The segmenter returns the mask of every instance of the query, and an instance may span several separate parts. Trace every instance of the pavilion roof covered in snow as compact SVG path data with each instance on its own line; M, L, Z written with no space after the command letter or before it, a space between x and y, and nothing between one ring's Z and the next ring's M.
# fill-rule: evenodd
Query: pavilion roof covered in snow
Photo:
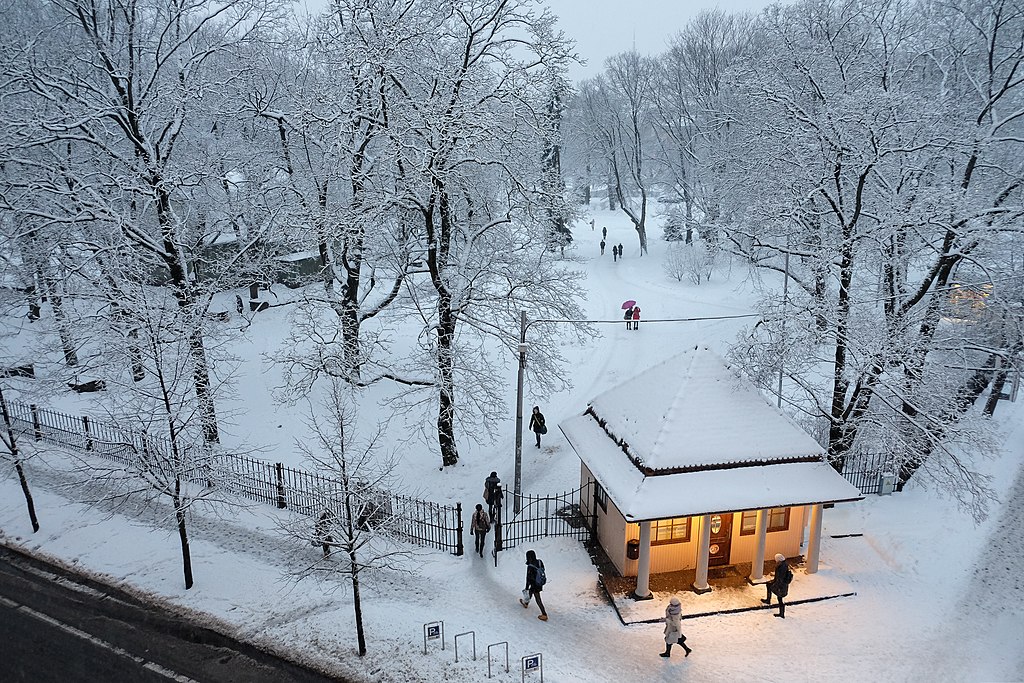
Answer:
M661 363L592 400L585 413L562 422L558 427L628 521L639 521L764 508L856 500L862 497L856 489L823 460L823 448L779 409L767 401L753 385L736 374L720 356L700 346Z

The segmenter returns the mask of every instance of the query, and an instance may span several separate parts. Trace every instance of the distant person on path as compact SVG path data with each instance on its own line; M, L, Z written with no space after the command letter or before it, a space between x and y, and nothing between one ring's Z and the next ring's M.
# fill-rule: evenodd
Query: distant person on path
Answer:
M618 253L619 259L622 259L623 255L623 245L620 243L618 246Z
M484 512L482 504L477 504L476 509L471 520L471 528L475 537L475 549L479 556L483 558L483 551L486 537L491 528L491 520L486 512Z
M335 520L335 515L328 509L324 509L318 519L315 526L313 546L322 545L323 555L326 559L330 554L334 540L330 533L331 528L334 524Z
M618 253L617 247L614 244L612 248L613 254L613 262L617 261Z
M484 486L485 486L483 496L488 505L488 513L492 522L496 513L494 512L496 503L495 498L495 491L499 488L500 480L495 471L492 471L489 476L485 479Z
M665 617L664 638L666 646L665 651L659 655L666 658L670 657L671 648L674 644L678 644L684 649L686 653L684 657L688 656L692 650L685 643L686 638L681 631L681 604L679 598L674 596L671 600L665 611Z
M635 306L632 311L632 320L633 330L638 330L638 327L641 315L641 310L639 306Z
M607 229L608 228L604 227L602 229L602 239L606 239L607 237Z
M527 609L531 598L535 598L541 613L538 618L543 621L547 621L548 617L541 597L541 593L546 582L546 576L543 562L538 559L534 550L529 550L526 554L527 573L526 578L526 586L520 604Z
M624 312L624 318L623 318L626 322L626 329L629 330L631 329L631 323L633 316L633 310L635 310L631 307Z
M534 406L533 409L529 425L529 429L535 433L536 439L536 446L539 450L541 446L541 435L546 434L547 430L544 416L540 411L539 406Z
M761 602L767 605L771 605L771 598L774 593L778 598L779 612L773 616L785 618L785 609L784 598L788 595L789 585L792 581L793 577L793 572L789 566L786 558L781 554L776 554L775 559L777 563L772 580L766 584L767 590L767 597Z
M603 256L605 252L606 243L603 239L600 243L600 254Z

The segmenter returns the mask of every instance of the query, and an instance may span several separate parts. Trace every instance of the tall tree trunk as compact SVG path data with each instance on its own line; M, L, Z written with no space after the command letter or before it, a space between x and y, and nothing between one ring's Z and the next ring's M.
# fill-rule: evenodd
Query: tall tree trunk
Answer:
M440 380L437 428L443 466L456 465L459 457L454 432L454 414L455 410L454 391L454 319L450 306L450 297L442 297L438 303L439 322L437 335L438 349L437 361Z
M365 634L362 615L359 575L359 571L356 554L354 546L350 545L349 555L351 580L353 592L354 612L357 632L358 652L359 656L365 656L367 652Z
M180 494L181 488L181 481L180 477L176 477L175 482L175 491L173 497L174 508L181 548L185 586L186 591L193 586L193 576L189 544L186 526L186 522L185 511L182 507L182 503Z
M34 505L34 501L32 496L22 464L21 460L16 457L15 462L15 466L19 477L19 481L24 495L32 527L34 532L38 532L40 527Z
M828 451L830 461L837 472L842 472L845 464L846 456L852 446L856 431L855 427L845 419L847 394L849 387L849 381L846 377L850 302L850 290L853 274L853 244L848 238L844 244L841 258L840 281L838 294L835 344L833 360L833 387L830 412L830 421Z
M188 344L193 363L193 382L198 404L205 443L219 443L219 434L215 406L211 390L211 384L202 328L203 312L198 304L194 290L189 280L187 269L176 241L169 196L158 173L154 172L149 179L156 199L156 213L161 231L164 262L169 271L174 294L180 310L192 318L193 328L188 337Z
M8 436L7 445L14 462L28 510L33 532L38 532L39 526L33 499L21 461L9 411L5 398L0 390L0 407Z

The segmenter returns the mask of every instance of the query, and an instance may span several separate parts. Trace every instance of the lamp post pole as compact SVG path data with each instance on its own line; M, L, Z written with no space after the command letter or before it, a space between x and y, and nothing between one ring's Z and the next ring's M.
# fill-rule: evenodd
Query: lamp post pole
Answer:
M524 374L526 363L526 333L527 325L526 312L521 310L521 319L520 342L518 347L519 359L517 382L517 398L514 483L513 498L513 514L518 514L520 510L521 490L523 401Z

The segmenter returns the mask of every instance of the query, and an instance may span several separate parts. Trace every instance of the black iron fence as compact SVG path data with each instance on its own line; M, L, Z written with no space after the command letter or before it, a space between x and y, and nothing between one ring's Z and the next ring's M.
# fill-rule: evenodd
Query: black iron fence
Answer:
M205 486L223 486L231 493L250 500L293 510L316 519L325 509L340 510L344 489L342 482L327 476L238 454L206 454L193 447L183 445L178 457L171 457L174 444L166 437L125 430L115 425L93 420L86 416L77 417L32 405L5 400L12 427L19 434L64 447L93 453L128 467L140 464L140 459L159 460L184 464L181 475L185 480ZM461 503L445 505L367 487L359 492L358 522L363 525L373 518L389 520L378 527L393 537L422 546L435 548L458 555L463 555L463 524Z
M595 510L590 498L594 495L592 481L578 489L553 495L520 495L520 511L503 524L502 533L502 548L510 548L520 543L547 537L571 537L584 541L590 541L596 520L581 510L581 501L584 509Z
M898 464L895 454L876 452L860 452L847 455L845 459L842 473L844 477L860 490L862 494L868 495L892 493L895 489Z

